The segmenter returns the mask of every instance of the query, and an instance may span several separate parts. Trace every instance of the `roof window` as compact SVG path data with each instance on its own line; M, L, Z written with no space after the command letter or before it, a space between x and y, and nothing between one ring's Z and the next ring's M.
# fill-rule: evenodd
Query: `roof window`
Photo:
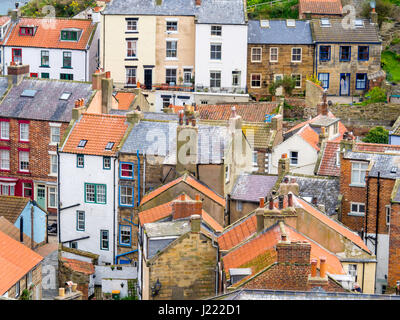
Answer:
M34 26L20 26L19 33L20 36L34 36L36 31L36 27Z
M81 31L80 29L65 29L61 31L61 38L60 36L61 41L78 41L80 37Z
M355 27L363 27L364 25L364 24L363 20L359 19L355 19L354 23Z
M321 27L330 27L331 25L329 19L328 19L325 18L321 19Z
M114 142L108 142L105 148L105 150L112 150L113 146L114 146Z
M79 148L84 148L88 140L80 140L80 141L78 145Z
M287 19L286 21L287 27L295 27L296 25L296 21L293 19Z
M35 97L35 96L37 92L37 90L27 89L26 89L21 93L21 97L28 97L32 98Z
M263 28L269 28L270 26L269 20L260 20L260 26Z
M60 100L68 100L71 95L71 93L67 92L63 92L61 96L60 95Z

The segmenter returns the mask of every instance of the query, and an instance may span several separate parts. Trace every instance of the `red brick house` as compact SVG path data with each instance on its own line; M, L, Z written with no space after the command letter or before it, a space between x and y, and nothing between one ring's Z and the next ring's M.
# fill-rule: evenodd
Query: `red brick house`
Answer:
M0 78L2 100L0 107L0 194L29 197L37 202L42 208L55 213L57 209L57 176L58 172L57 147L72 117L74 106L76 111L84 109L84 105L90 100L93 92L91 83L41 80L25 78L29 73L29 66L25 65L9 66L8 78ZM12 87L6 90L9 83Z

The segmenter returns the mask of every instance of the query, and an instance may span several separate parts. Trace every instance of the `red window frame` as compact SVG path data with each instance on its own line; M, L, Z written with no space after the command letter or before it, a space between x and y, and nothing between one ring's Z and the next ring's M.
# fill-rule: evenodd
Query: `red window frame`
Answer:
M10 119L2 118L0 118L0 131L1 129L1 123L4 122L8 122L9 124L9 138L7 139L2 139L1 136L1 130L0 133L0 141L10 141L10 132L11 130Z
M3 172L10 172L11 170L11 156L10 147L6 147L0 146L0 153L3 150L8 150L9 152L9 161L10 161L9 165L9 169L1 169L1 168L0 166L0 171Z
M30 158L30 149L22 148L18 148L18 173L25 174L30 174L30 161L28 160L29 166L28 171L21 171L20 168L20 152L28 152L28 158L29 160Z
M20 61L22 64L22 49L20 48L13 48L12 51L12 62L16 62L15 59L15 57L20 57ZM20 55L16 55L15 53L18 49L20 51Z
M30 121L28 120L20 120L18 121L19 137L19 142L22 143L28 143L30 142L29 138L30 126L29 127ZM21 129L20 128L21 124L28 124L28 140L21 140L21 134L20 136L21 131L20 131Z

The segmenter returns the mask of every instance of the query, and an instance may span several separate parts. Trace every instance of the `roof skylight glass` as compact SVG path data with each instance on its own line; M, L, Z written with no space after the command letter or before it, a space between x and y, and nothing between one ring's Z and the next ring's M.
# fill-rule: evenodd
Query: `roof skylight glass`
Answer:
M21 95L21 97L31 97L31 98L35 97L35 95L37 92L37 90L27 89L23 91Z
M81 140L78 145L78 147L83 148L84 148L88 140Z
M105 150L112 150L113 146L114 146L114 142L108 142L105 148Z
M60 100L68 100L71 95L71 93L67 92L63 92L61 96L60 95Z

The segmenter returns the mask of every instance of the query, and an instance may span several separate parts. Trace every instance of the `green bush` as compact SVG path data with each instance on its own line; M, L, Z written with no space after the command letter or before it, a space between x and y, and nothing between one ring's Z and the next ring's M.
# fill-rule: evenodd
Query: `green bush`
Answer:
M379 87L375 87L368 91L368 93L364 96L368 99L366 101L368 104L373 103L386 102L386 91L383 89Z
M367 135L362 140L363 142L372 143L388 144L389 132L389 131L380 126L377 126L369 131Z
M376 0L376 9L375 9L378 15L378 23L380 26L382 22L388 17L390 17L394 10L394 4L392 4L390 0ZM370 15L371 9L369 1L365 1L363 6L362 9L361 15L366 18L370 19Z
M62 0L64 1L56 0L35 0L28 2L25 6L21 7L21 13L23 16L34 17L42 17L47 15L49 13L46 11L42 12L42 8L49 5L55 7L55 12L57 17L71 17L77 14L87 8L96 6L96 0Z

